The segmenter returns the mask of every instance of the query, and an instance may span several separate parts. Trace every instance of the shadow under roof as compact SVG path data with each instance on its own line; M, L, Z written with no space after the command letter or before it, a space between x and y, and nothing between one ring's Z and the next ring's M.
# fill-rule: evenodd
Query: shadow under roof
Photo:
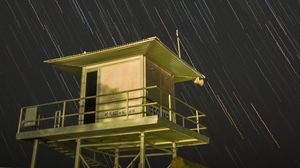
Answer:
M95 51L90 52L86 52L79 54L63 57L47 60L43 62L51 64L65 71L70 72L74 74L80 74L83 67L95 64L106 61L120 59L133 56L141 55L145 55L146 57L154 62L173 75L174 75L174 80L176 83L194 79L198 77L204 79L205 76L192 67L187 63L183 60L178 57L173 51L166 46L156 37L152 37L135 42Z

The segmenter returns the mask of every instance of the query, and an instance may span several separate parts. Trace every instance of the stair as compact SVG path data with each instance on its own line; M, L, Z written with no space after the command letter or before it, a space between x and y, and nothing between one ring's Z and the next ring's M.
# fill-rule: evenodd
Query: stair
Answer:
M75 144L76 143L72 144L69 142L68 141L68 146L66 143L54 141L49 141L46 143L49 148L55 150L60 153L65 155L66 156L70 158L75 158ZM85 153L81 153L81 155L85 160L89 167L94 168L102 168L107 167L104 163L100 162L89 156L84 154ZM69 147L72 146L74 147Z

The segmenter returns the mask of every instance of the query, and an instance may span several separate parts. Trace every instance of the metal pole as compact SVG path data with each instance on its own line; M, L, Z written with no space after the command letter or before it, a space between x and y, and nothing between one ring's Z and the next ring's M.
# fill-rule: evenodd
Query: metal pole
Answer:
M160 117L163 117L163 113L162 106L160 103Z
M81 142L79 138L76 140L76 148L75 159L74 168L79 168L80 166L80 148Z
M35 168L36 166L36 161L38 149L38 142L39 144L38 139L35 139L34 142L33 150L32 154L31 167L31 168Z
M177 42L178 54L179 58L181 58L180 45L179 32L177 28L176 31Z
M61 126L62 127L64 127L65 114L66 108L66 101L63 102L62 116L60 117L62 117Z
M119 150L117 147L115 150L114 164L114 168L119 168Z
M59 109L58 114L57 127L57 128L61 127L61 111Z
M171 100L171 96L172 95L168 94L168 98L169 110L169 120L172 121L172 112L171 107L172 109Z
M177 157L177 152L176 143L173 142L172 145L172 157L173 159Z
M145 139L144 139L145 137L144 132L141 132L140 137L140 159L139 166L137 167L141 168L145 168Z
M151 166L147 156L145 156L145 158L148 168L151 168Z
M139 152L127 166L126 168L131 168L134 163L136 160L140 155L140 154Z
M39 113L37 120L37 129L39 129L40 125L40 123L41 115Z
M54 124L53 128L56 128L57 126L57 115L58 111L56 111L54 117Z
M80 159L81 159L85 167L85 168L89 168L89 166L85 159L84 159L82 155L80 155Z
M197 109L196 111L196 118L197 128L197 132L200 133L199 120L199 113Z

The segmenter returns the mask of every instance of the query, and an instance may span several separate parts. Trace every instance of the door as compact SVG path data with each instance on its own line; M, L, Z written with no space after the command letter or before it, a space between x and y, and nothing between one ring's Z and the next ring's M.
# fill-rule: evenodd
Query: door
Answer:
M91 72L87 72L86 77L85 93L85 97L96 96L97 94L97 71L93 71ZM87 112L95 112L96 110L96 97L92 97L94 98L86 98L84 108L84 124L93 123L95 123L95 113L88 114L90 113Z

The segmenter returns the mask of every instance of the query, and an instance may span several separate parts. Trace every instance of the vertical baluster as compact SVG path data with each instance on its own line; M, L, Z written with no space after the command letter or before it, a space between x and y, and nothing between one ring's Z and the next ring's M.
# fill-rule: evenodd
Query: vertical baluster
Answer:
M63 106L61 118L62 119L61 123L61 127L64 127L65 114L66 108L66 103L68 102L64 101L63 104Z
M168 94L168 98L169 110L169 120L172 121L172 112L171 107L172 109L171 100L171 96L172 95Z
M163 111L161 103L160 106L160 117L163 117Z
M55 111L54 120L54 126L52 127L56 128L57 124L57 112L59 111Z
M57 126L57 128L59 128L61 124L61 111L59 109L58 113Z
M37 122L37 126L36 126L38 130L40 127L40 120L41 116L42 115L38 114Z
M196 111L196 118L197 128L197 132L200 133L199 120L199 113L197 109Z
M129 92L126 92L126 116L128 119L129 113Z

